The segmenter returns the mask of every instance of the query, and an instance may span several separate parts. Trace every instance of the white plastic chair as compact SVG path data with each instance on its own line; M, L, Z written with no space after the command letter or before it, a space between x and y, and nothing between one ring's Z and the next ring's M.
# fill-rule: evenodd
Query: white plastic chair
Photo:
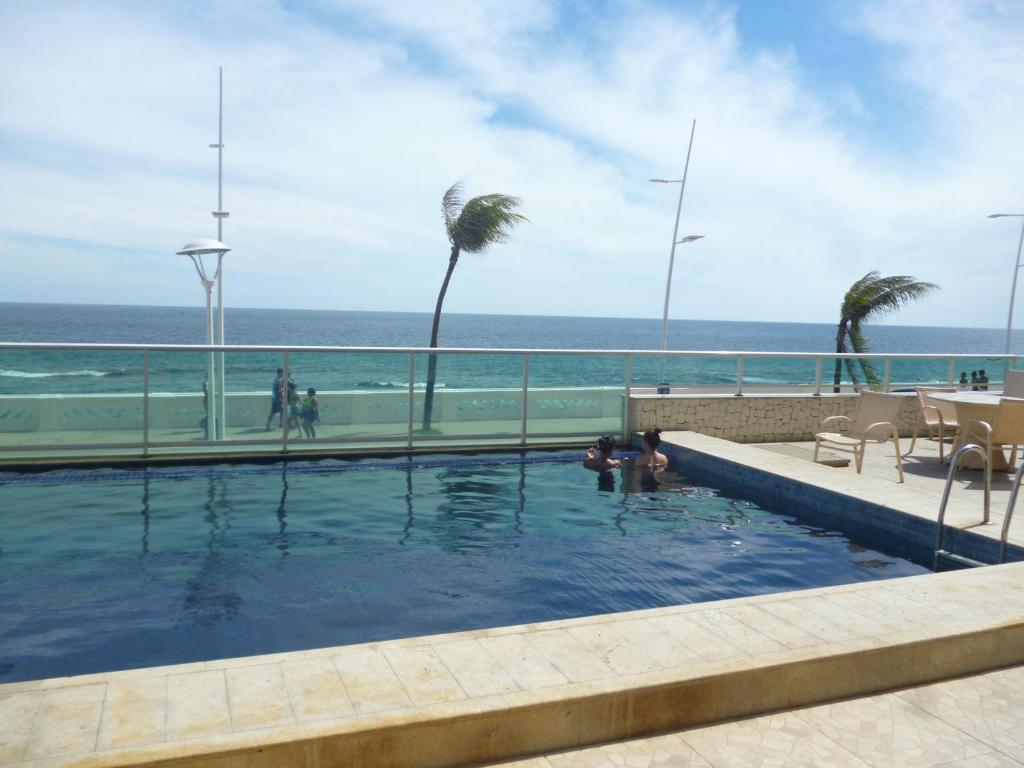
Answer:
M990 457L995 446L1008 445L1012 447L1008 463L1009 467L1008 471L1013 471L1018 449L1024 442L1024 400L1000 399L998 409L991 423L981 420L971 420L965 427L969 440L976 441L982 445Z
M959 390L955 387L916 387L920 407L909 450L908 455L913 453L920 430L924 428L930 438L934 438L937 431L940 462L944 458L944 442L946 437L955 438L959 430L959 426L955 404L948 401L932 399L929 395L940 392L955 393Z
M1009 370L1006 375L1006 379L1004 383L1003 394L1007 397L1024 398L1024 371L1014 370Z
M822 423L823 429L832 422L847 422L849 426L845 434L837 432L821 432L815 435L814 461L817 460L820 447L825 443L830 449L853 453L857 474L861 473L866 442L881 443L892 441L896 451L896 464L900 483L904 481L901 453L896 423L903 398L896 394L888 394L870 391L861 391L856 413L852 419L846 416L834 416L826 418Z

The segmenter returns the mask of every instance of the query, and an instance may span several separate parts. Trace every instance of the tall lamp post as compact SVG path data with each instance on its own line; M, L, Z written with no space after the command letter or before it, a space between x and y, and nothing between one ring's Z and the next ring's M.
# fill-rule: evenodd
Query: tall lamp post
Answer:
M1001 218L1018 218L1022 219L1021 233L1016 254L1008 316L1005 344L1005 354L1011 354L1011 340L1013 316L1014 304L1018 273L1020 265L1022 246L1024 246L1024 214L1008 214L998 213L989 215L988 218L992 219ZM1010 361L1007 361L1007 365L1010 366Z
M223 220L229 216L228 212L223 210L222 185L223 153L223 67L219 71L218 134L218 142L208 147L218 149L218 191L217 210L211 213L217 222L217 241L223 241ZM222 416L216 427L216 439L223 439L226 425L224 352L219 352L218 357L219 378L217 387L219 399L218 409ZM217 313L218 317L217 330L217 343L223 347L225 343L223 287L223 275L219 256L217 275Z
M211 347L214 342L214 318L212 304L212 289L221 274L223 256L231 250L218 240L202 239L187 243L177 254L189 257L193 263L205 292L207 325L206 332L206 344ZM205 436L207 440L224 433L219 427L217 418L218 406L217 392L219 388L215 379L216 369L213 350L208 350L206 386L204 396L206 411ZM208 275L202 256L217 254L217 267L212 277Z
M695 131L695 118L691 126L691 132L682 179L675 180L665 179L649 179L654 183L680 183L680 191L673 233L664 304L661 340L662 351L667 352L667 331L669 304L675 252L677 245L695 241L702 238L702 235L689 235L679 240L678 230L690 159ZM666 380L665 371L666 359L663 354L661 361L661 367L660 382L658 386L658 394L669 394L670 387Z

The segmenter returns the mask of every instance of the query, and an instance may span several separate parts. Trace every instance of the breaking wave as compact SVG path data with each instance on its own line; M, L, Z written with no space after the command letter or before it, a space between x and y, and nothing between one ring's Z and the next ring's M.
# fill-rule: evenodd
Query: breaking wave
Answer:
M0 377L21 378L31 379L40 378L63 377L102 377L118 374L115 372L108 372L84 369L86 370L65 371L57 372L30 372L15 370L0 369Z

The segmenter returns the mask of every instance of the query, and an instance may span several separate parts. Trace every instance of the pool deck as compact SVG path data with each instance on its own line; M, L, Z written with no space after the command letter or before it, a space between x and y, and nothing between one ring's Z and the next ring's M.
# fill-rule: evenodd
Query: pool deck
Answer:
M664 764L703 766L772 765L1013 766L1024 742L1024 672L1019 669L890 694L886 692L1024 664L1024 563L587 618L246 658L0 685L0 765L51 766L193 765L211 768L250 766L456 766L545 754L517 764L539 766L621 764L632 754L642 766L660 754ZM667 433L665 443L860 498L870 498L899 511L934 520L941 489L924 469L901 486L883 454L869 453L865 475L691 433ZM958 488L948 518L951 525L970 527L980 518L980 490ZM992 523L971 530L997 536L1002 505L993 500ZM1010 540L1020 544L1024 530L1015 522ZM630 738L688 729L635 743ZM693 729L753 715L756 719Z

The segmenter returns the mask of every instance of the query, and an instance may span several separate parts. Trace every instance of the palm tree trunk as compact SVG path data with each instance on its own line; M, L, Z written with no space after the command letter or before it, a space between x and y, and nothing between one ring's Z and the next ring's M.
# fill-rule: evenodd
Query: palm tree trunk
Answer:
M438 344L438 332L443 302L449 285L450 280L459 257L459 247L453 244L448 268L437 299L432 326L429 348L436 348ZM422 422L422 429L426 431L431 429L432 413L436 378L437 358L436 354L430 354L429 359Z
M838 325L836 340L836 350L837 354L842 354L845 350L846 324L844 319ZM833 393L839 393L841 390L842 360L838 358L835 361Z

